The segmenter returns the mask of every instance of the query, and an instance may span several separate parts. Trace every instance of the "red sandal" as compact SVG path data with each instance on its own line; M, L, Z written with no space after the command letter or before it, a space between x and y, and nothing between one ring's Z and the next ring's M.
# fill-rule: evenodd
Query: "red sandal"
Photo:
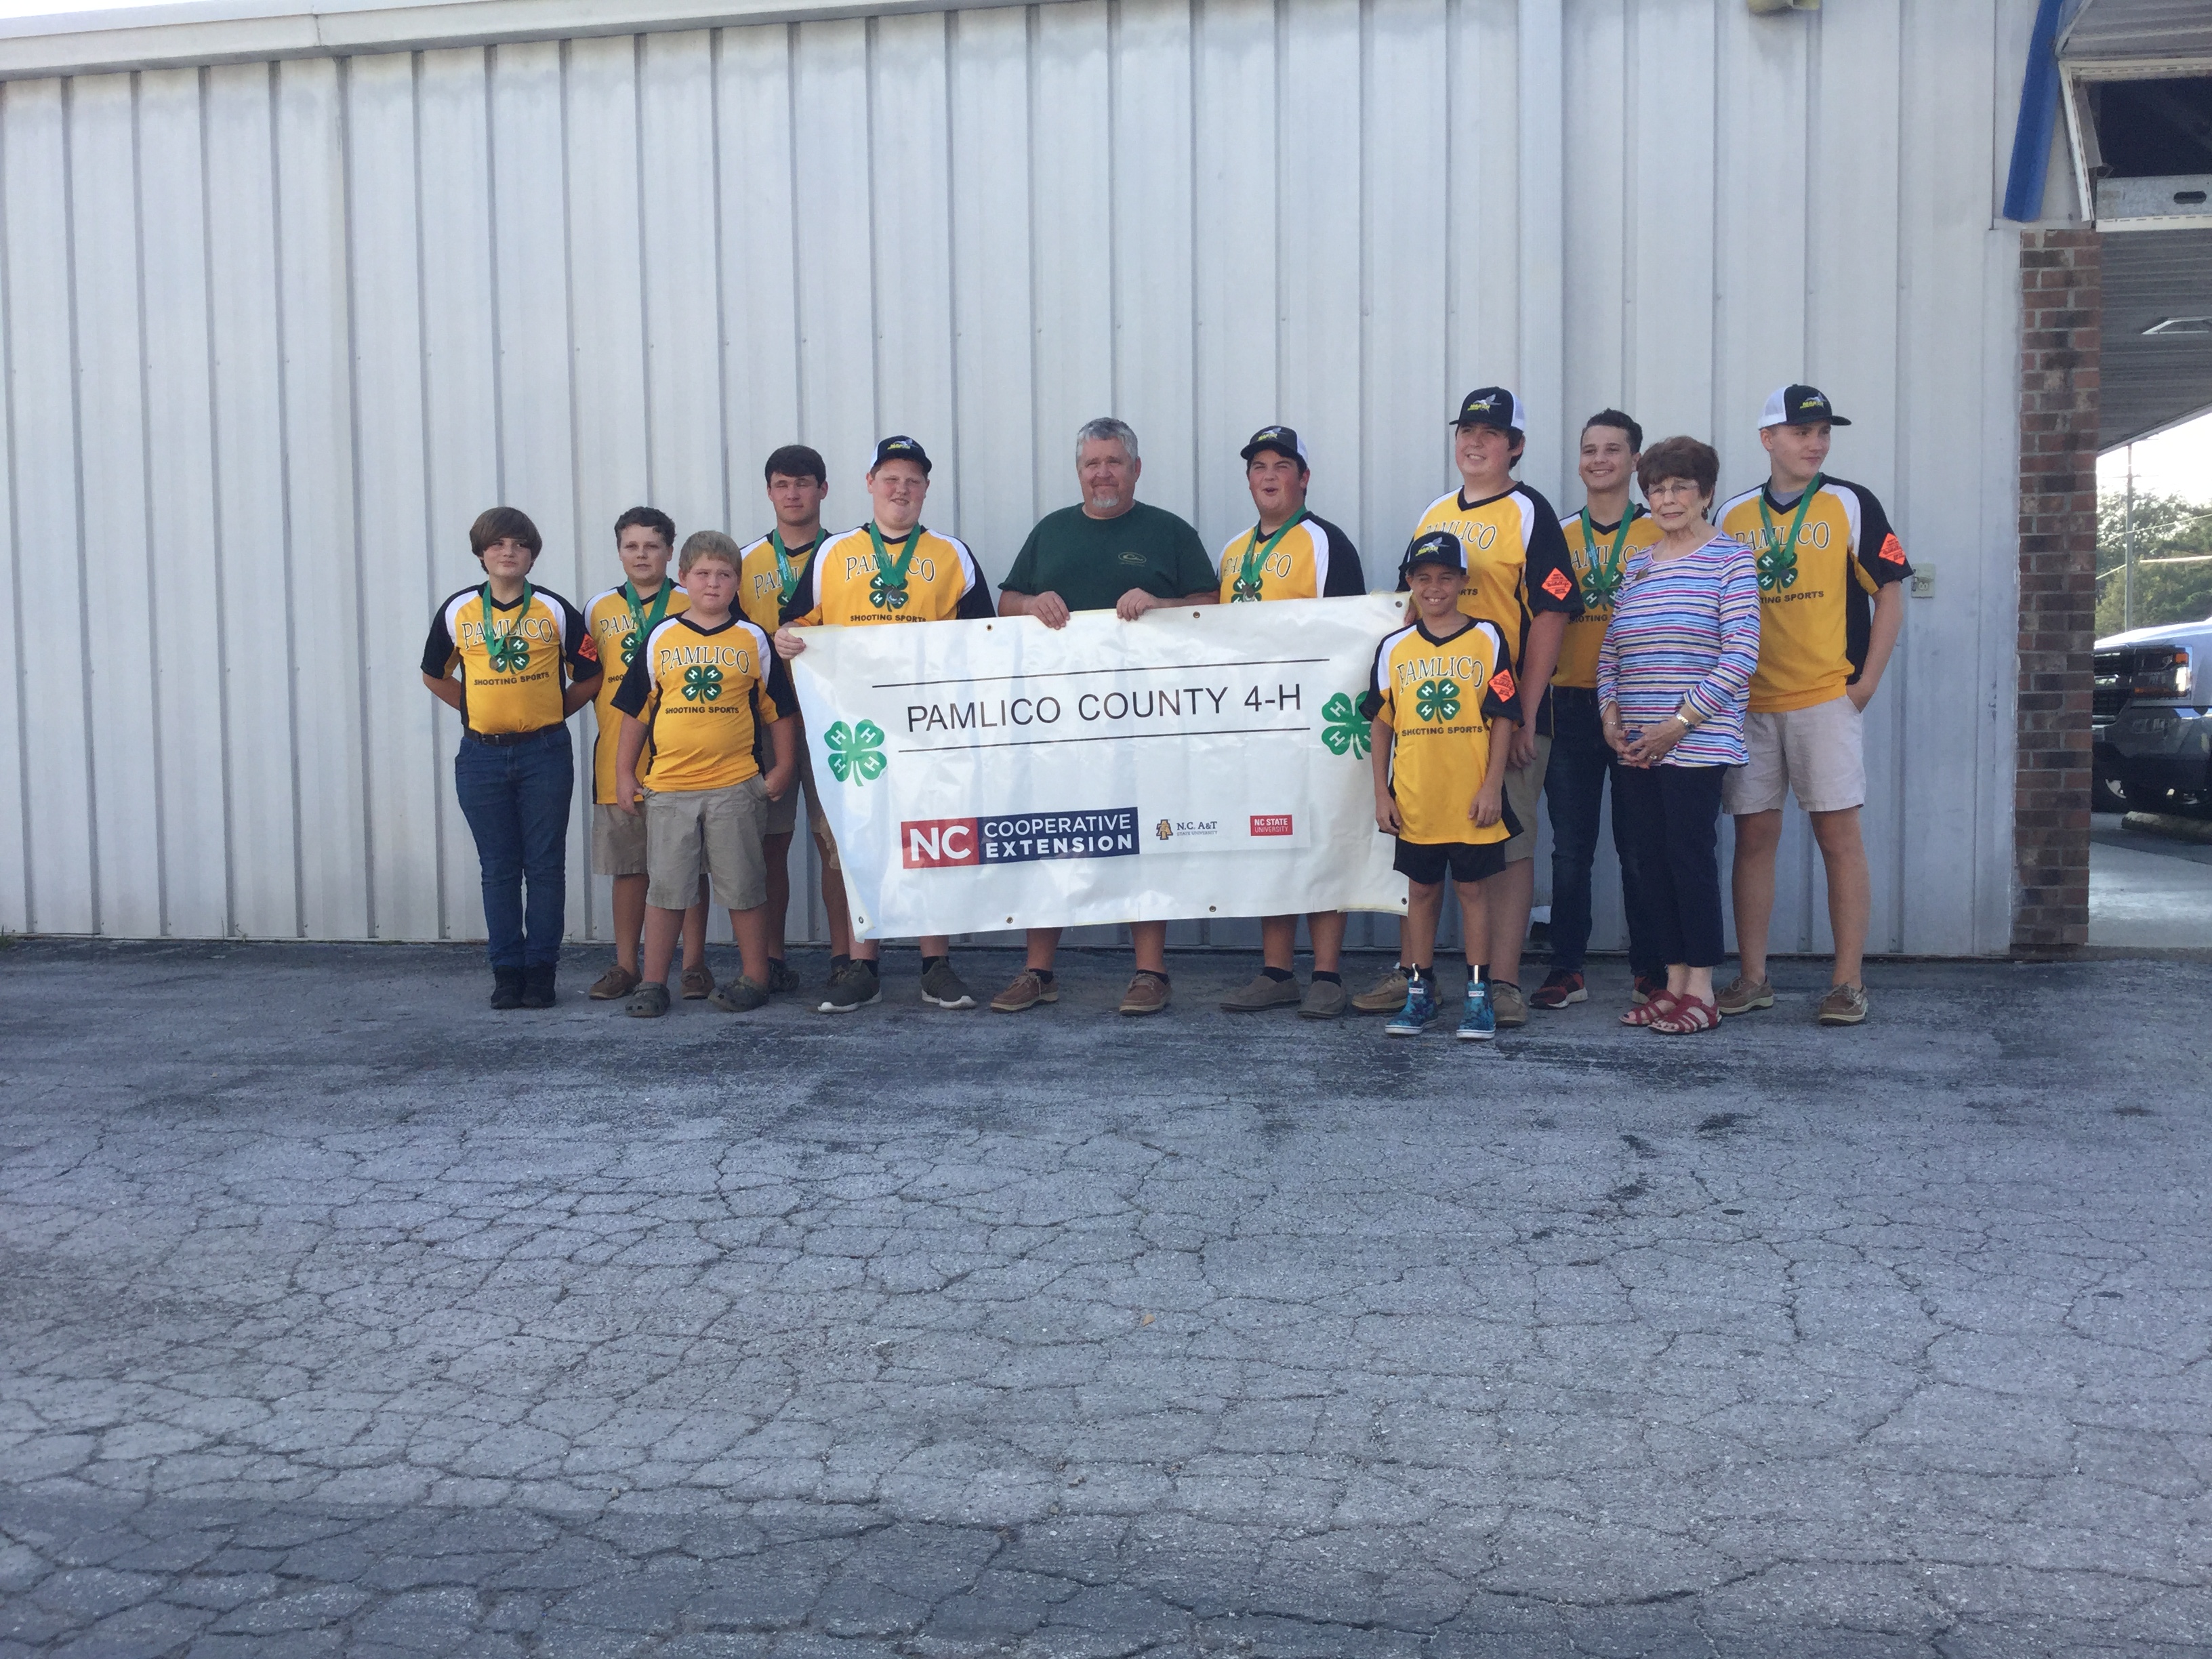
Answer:
M1651 994L1645 1002L1632 1006L1620 1016L1620 1023L1634 1027L1648 1027L1673 1012L1677 1006L1674 994L1663 988Z
M1666 1035L1690 1034L1717 1029L1722 1020L1715 1001L1692 996L1673 1000L1663 1016L1652 1021L1650 1029L1657 1033Z

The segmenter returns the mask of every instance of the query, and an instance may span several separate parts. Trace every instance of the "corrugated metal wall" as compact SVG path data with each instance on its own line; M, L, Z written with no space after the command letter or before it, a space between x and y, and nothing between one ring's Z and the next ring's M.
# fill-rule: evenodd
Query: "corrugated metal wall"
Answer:
M1832 465L1882 494L1938 592L1911 605L1905 648L1871 719L1876 948L1954 953L2003 947L2009 901L2015 237L1991 226L1996 172L2029 20L1987 0L1853 0L1814 16L1753 19L1737 0L1574 0L1559 40L1522 37L1510 0L1079 0L1073 3L9 83L0 94L11 675L0 677L1 928L123 935L431 939L481 933L473 849L450 792L453 718L421 690L416 664L433 601L477 576L465 531L485 504L524 506L549 538L540 577L579 600L612 578L611 520L646 499L690 528L760 526L759 459L796 435L830 458L834 520L861 516L860 472L877 433L912 431L940 458L929 518L966 536L996 578L1039 512L1073 500L1072 430L1110 409L1141 432L1145 496L1193 516L1215 547L1249 517L1235 449L1261 422L1295 422L1315 452L1314 505L1357 535L1377 585L1420 507L1453 481L1444 421L1467 386L1502 378L1534 400L1528 477L1568 508L1579 416L1607 403L1720 443L1728 489L1764 472L1752 426L1770 386L1807 374L1856 416ZM1785 848L1776 947L1826 941L1814 857L1798 817ZM1522 198L1564 145L1565 199ZM573 923L604 933L604 892Z

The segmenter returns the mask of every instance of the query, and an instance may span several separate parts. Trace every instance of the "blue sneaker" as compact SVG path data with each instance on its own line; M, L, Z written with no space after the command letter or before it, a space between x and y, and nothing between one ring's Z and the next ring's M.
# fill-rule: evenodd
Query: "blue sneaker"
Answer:
M1467 989L1462 1016L1457 1028L1456 1036L1462 1040L1492 1041L1496 1034L1495 1015L1486 984L1470 984Z
M1424 980L1410 983L1404 1007L1385 1024L1386 1034L1394 1036L1412 1036L1420 1035L1434 1018L1437 1012L1431 980Z

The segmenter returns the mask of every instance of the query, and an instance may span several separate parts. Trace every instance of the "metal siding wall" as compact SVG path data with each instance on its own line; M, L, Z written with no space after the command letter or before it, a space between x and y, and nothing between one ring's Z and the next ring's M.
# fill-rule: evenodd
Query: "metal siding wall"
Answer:
M1355 537L1380 587L1419 508L1452 483L1444 414L1469 384L1563 385L1565 408L1534 406L1528 476L1571 511L1578 417L1607 403L1719 445L1729 489L1764 472L1753 422L1771 385L1809 374L1855 414L1833 465L1883 496L1915 556L1939 568L1869 722L1875 949L2000 950L2009 918L2013 243L1990 220L2007 83L2025 40L1991 0L1940 8L1868 0L1814 17L1752 19L1735 0L1566 0L1559 36L1520 33L1515 0L1072 0L1051 5L19 83L0 90L0 307L4 307L12 675L0 708L0 927L131 934L430 938L480 933L472 847L451 793L454 723L414 678L431 603L476 579L467 524L496 500L531 510L545 535L544 582L580 602L613 580L611 519L641 500L745 538L761 526L760 458L794 437L825 453L836 524L865 516L861 470L880 430L909 429L939 457L928 520L967 538L996 581L1038 513L1073 500L1073 428L1111 408L1144 434L1146 498L1192 517L1212 550L1249 522L1235 448L1261 422L1294 422L1314 447L1317 507ZM1785 837L1775 947L1826 945L1818 856L1797 817ZM1524 180L1565 145L1564 281L1522 236ZM572 842L572 931L604 938L608 914L580 815ZM1190 925L1179 939L1246 942L1249 924ZM1619 903L1601 877L1598 940L1619 938ZM579 807L588 805L589 717L578 721ZM1559 234L1547 203L1530 203L1529 234ZM142 604L103 602L143 571ZM820 935L809 891L793 928Z

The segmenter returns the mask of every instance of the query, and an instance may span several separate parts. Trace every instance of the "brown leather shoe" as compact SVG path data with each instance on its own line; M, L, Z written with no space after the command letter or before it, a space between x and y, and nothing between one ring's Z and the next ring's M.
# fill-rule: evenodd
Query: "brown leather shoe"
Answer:
M1817 1018L1819 1025L1830 1027L1853 1025L1863 1022L1867 1016L1869 1001L1865 989L1857 984L1833 985L1819 1003Z
M702 1000L709 996L715 988L716 981L710 970L702 963L699 967L684 969L681 977L681 995L687 1000Z
M1059 996L1056 981L1044 981L1035 970L1026 969L994 998L989 1005L993 1012L1012 1013L1023 1012L1041 1003L1056 1003Z
M641 983L638 972L622 967L618 963L610 967L589 988L588 995L592 1000L610 1000L624 999Z
M1167 976L1152 970L1138 969L1129 983L1120 1006L1120 1013L1129 1016L1150 1015L1164 1010L1170 1002L1170 987Z
M1718 993L1715 1004L1723 1017L1740 1017L1755 1010L1770 1009L1775 1006L1774 991L1770 981L1764 978L1754 981L1739 973L1737 977Z

